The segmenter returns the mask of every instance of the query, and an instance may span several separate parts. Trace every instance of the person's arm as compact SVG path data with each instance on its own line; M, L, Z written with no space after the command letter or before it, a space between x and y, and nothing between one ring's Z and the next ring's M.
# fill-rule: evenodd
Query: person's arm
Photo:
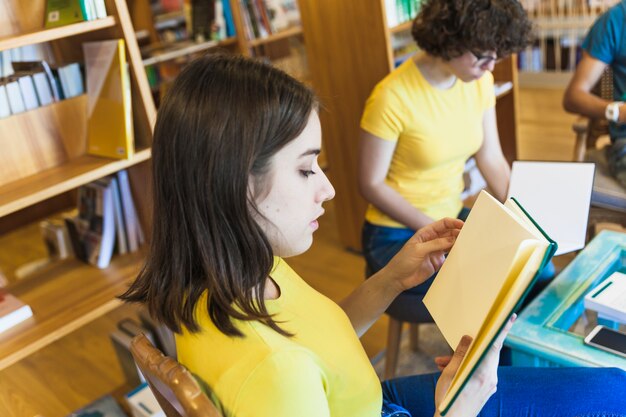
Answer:
M381 316L398 294L405 290L421 284L440 268L443 263L445 254L452 246L463 224L461 220L449 218L444 218L417 231L387 265L377 273L363 282L358 288L339 304L346 313L359 337Z
M601 98L591 93L591 91L602 75L607 65L606 63L593 57L585 51L583 51L583 56L577 67L575 72L565 92L563 99L563 106L566 111L572 113L577 113L590 118L604 118L606 108L610 101ZM623 122L626 121L626 109L623 105L620 109L619 121Z
M361 193L366 200L390 217L409 228L416 230L433 222L433 219L414 207L397 192L387 185L385 181L397 143L385 140L361 129L360 134L359 166L358 171L358 180Z
M483 118L483 124L484 138L482 146L474 156L477 166L495 197L502 202L506 199L510 177L510 167L503 154L500 143L497 126L495 107L491 107L485 111Z

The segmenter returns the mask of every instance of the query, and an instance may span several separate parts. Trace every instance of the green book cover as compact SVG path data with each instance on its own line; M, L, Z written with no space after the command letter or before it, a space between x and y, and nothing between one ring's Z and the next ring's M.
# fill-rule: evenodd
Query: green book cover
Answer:
M45 28L53 28L87 20L86 17L85 0L47 0L45 19Z

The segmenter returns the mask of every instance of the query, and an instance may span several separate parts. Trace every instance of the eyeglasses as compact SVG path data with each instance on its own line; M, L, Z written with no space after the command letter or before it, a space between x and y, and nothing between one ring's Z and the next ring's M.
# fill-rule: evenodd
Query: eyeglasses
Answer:
M500 59L497 56L485 55L478 54L472 51L469 52L476 58L476 60L474 64L476 67L482 67L486 66L492 62L498 63Z

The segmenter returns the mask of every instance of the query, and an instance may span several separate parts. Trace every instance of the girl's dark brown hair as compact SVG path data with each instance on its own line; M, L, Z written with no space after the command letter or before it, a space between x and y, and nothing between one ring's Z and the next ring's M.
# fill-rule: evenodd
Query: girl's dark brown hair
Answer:
M482 53L490 51L495 51L498 57L502 58L519 51L526 47L531 41L532 25L519 1L515 0L428 0L422 4L421 9L412 26L412 34L419 48L431 55L448 60L459 56L467 52Z
M249 190L249 179L262 183L273 155L302 132L316 103L314 93L285 73L268 65L238 56L224 55L206 55L189 64L173 83L157 115L152 151L154 204L153 209L153 234L146 263L134 283L120 298L126 301L145 303L154 317L177 333L184 327L193 332L200 330L194 312L202 294L206 291L208 296L206 307L210 318L221 332L234 336L242 335L232 320L257 320L284 334L282 330L267 312L263 299L265 284L273 266L273 253L266 235L252 217L256 207Z

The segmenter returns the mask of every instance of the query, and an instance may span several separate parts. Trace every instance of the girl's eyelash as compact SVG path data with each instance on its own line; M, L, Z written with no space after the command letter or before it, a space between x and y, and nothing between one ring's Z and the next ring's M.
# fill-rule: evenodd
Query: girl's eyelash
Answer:
M316 173L314 171L310 170L300 170L301 175L303 175L305 177L309 177L311 175L315 175Z

